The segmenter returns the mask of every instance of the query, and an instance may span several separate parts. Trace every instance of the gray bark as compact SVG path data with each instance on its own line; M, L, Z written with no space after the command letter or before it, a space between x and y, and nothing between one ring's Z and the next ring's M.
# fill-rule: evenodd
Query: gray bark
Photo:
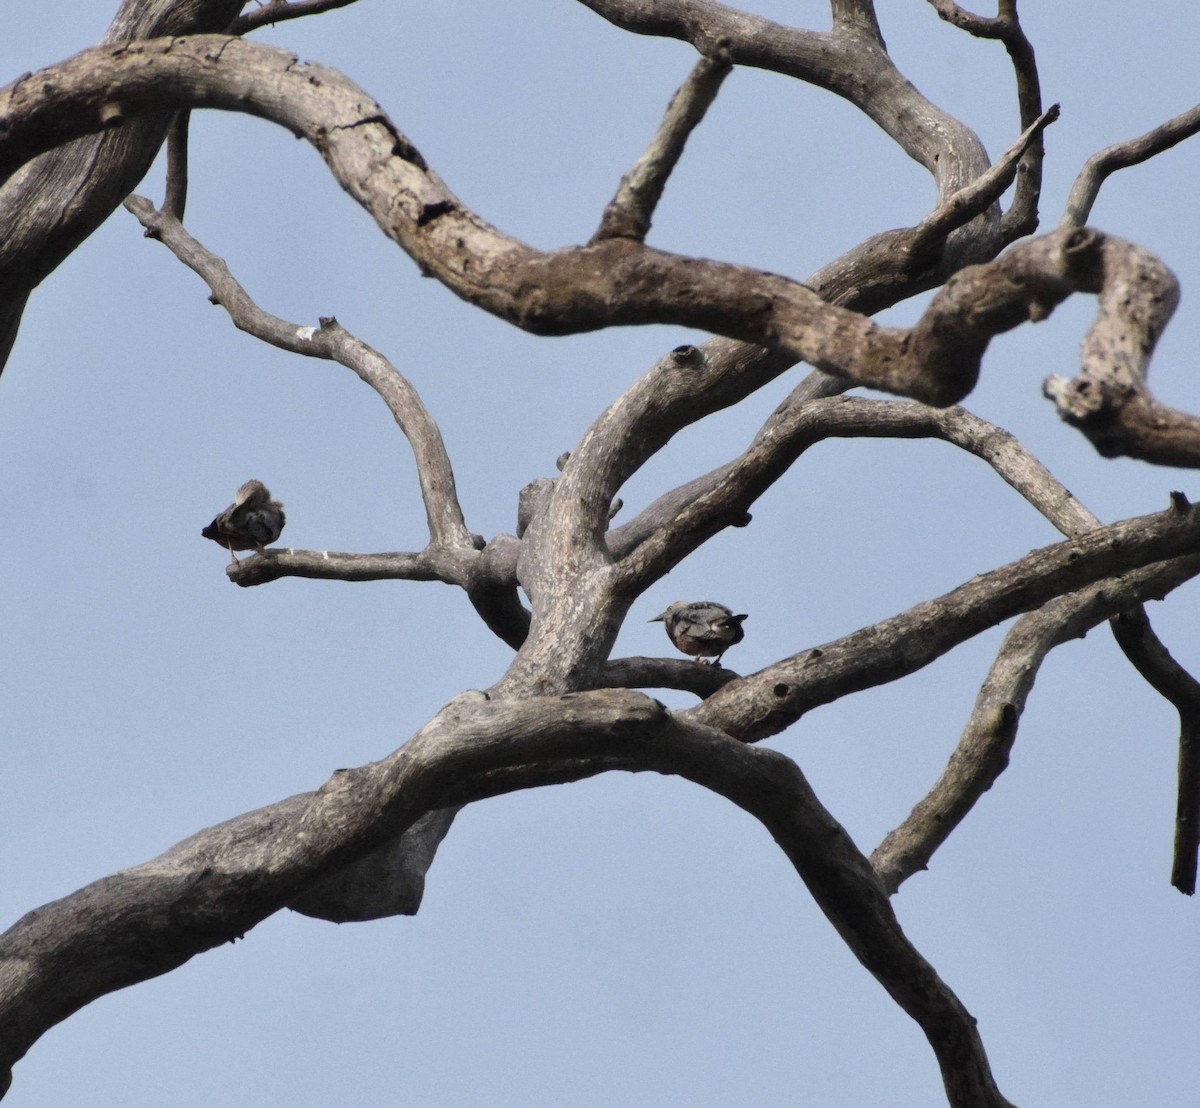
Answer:
M460 202L376 101L342 74L276 49L213 33L232 27L241 3L128 0L101 45L0 93L0 358L9 352L29 292L123 200L151 162L174 111L205 107L259 114L311 142L341 186L422 269L469 303L536 334L563 334L632 323L675 322L714 332L714 339L666 353L595 421L559 469L523 491L514 535L475 536L463 516L445 443L413 387L390 362L330 319L306 328L269 314L175 218L137 197L127 204L151 233L203 278L237 327L284 350L342 363L377 392L415 452L430 539L423 550L370 553L271 550L229 568L231 581L246 588L290 576L362 581L386 578L445 582L464 589L488 628L515 649L512 665L492 689L463 693L383 761L337 773L321 787L192 835L163 855L31 912L0 938L0 1072L7 1069L49 1028L98 996L171 970L285 908L344 922L418 910L426 870L460 806L500 794L620 770L676 774L728 798L766 826L850 950L927 1035L953 1106L1004 1106L971 1014L902 933L887 897L931 855L1003 769L1038 665L1054 645L1200 574L1200 511L1177 497L1169 510L1103 527L1006 434L952 406L974 388L989 340L1082 292L1098 298L1077 381L1046 384L1060 408L1103 452L1200 465L1200 423L1157 404L1144 385L1148 361L1178 298L1172 273L1146 249L1075 223L997 254L1036 225L1041 131L1055 116L1040 107L1033 57L1009 3L990 21L938 4L971 32L1004 40L1017 68L1023 135L992 167L971 130L921 95L892 64L867 0L834 0L831 32L792 29L706 0L589 0L588 7L627 30L686 39L703 55L645 154L625 176L590 243L541 252L488 223ZM979 457L1068 537L898 615L745 676L677 659L609 658L620 626L639 595L715 534L750 522L750 509L812 444L834 437L937 437ZM731 263L671 255L642 241L670 173L731 65L764 67L835 92L864 112L936 181L937 206L919 225L874 235L802 282ZM749 744L787 728L812 707L912 673L971 636L1024 612L1003 646L945 775L868 860L826 810L791 759ZM662 496L625 525L609 530L621 487L680 430L751 395L799 360L814 367L738 457ZM914 327L880 327L865 314L942 285ZM670 712L632 686L687 688L705 699L690 711ZM861 383L922 402L864 401L835 395ZM997 200L1016 177L1018 197L1006 219Z

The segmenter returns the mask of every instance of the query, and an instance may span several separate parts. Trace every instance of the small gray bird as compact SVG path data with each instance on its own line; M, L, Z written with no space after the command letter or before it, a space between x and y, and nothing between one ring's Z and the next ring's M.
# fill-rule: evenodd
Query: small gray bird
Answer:
M718 603L706 601L696 602L676 601L648 622L662 621L672 643L682 652L692 656L698 661L701 656L715 656L711 664L718 667L725 650L743 640L744 634L741 624L749 617L745 614L734 614L731 609Z
M271 499L271 493L260 480L248 480L237 490L234 502L212 520L201 532L202 536L228 548L233 563L239 562L234 551L254 549L262 554L265 546L276 541L279 537L286 521L282 503Z

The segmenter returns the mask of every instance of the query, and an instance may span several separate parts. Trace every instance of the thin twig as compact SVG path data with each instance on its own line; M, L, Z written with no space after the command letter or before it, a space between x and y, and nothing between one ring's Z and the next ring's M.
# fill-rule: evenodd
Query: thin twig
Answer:
M1093 155L1087 160L1072 186L1060 226L1082 226L1087 222L1099 191L1107 177L1117 170L1139 164L1174 146L1200 131L1200 104L1140 136L1108 147Z
M1137 608L1111 620L1112 633L1125 655L1146 681L1177 710L1180 722L1175 833L1171 885L1186 895L1193 895L1196 889L1198 854L1200 850L1200 683L1176 661L1155 634L1144 612Z
M149 236L163 242L182 262L203 278L210 288L214 301L225 308L236 327L278 348L307 356L332 360L347 367L381 396L413 449L432 542L448 548L474 549L477 543L466 526L457 497L452 469L441 434L413 386L384 356L350 334L332 318L321 319L319 327L297 325L267 313L254 302L230 272L225 262L202 246L179 223L164 212L156 212L150 200L131 195L124 205L143 224Z
M1000 0L997 17L983 17L967 11L950 0L929 0L942 19L976 37L998 40L1004 45L1014 69L1021 127L1028 128L1042 112L1040 82L1034 49L1019 23L1016 0ZM1039 135L1023 155L1017 174L1017 186L1012 205L1002 218L1001 229L1006 245L1037 230L1044 147Z
M723 81L732 68L727 48L720 46L714 56L701 58L670 101L658 130L646 150L623 177L613 198L606 207L592 243L608 238L622 237L641 242L649 231L653 214L670 176L683 152L686 141L712 104Z

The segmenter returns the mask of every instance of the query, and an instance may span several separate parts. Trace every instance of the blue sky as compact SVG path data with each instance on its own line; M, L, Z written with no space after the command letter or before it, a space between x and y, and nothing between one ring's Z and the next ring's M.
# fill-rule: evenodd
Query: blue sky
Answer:
M226 581L223 553L198 532L247 477L262 478L287 505L286 545L333 550L419 549L424 525L410 454L383 404L344 368L282 354L235 331L198 279L119 211L35 293L0 388L0 622L0 701L8 794L0 812L0 913L5 921L237 813L319 785L334 769L385 756L461 689L492 684L510 658L457 592L434 584L283 581L244 591ZM922 1108L942 1101L937 1066L921 1034L843 947L762 827L721 800L683 782L639 774L505 797L464 811L440 850L417 917L338 927L286 913L165 977L100 1000L45 1036L15 1070L14 1108L373 1104L528 1106L656 1104ZM1200 1029L1198 905L1169 888L1176 722L1100 629L1052 654L1032 695L1008 773L895 903L905 930L977 1017L1001 1089L1020 1105L1194 1105L1191 1058ZM513 529L519 488L546 474L604 406L670 346L703 337L663 326L539 340L473 310L418 272L334 183L313 150L259 120L212 113L194 119L188 225L269 311L304 324L330 313L409 375L444 431L470 528L488 535ZM452 189L486 219L542 248L583 241L695 57L683 44L628 35L567 0L404 7L363 2L257 36L346 71L378 99ZM616 652L666 653L661 626L644 622L677 597L718 599L752 615L728 665L746 672L884 617L1049 541L1055 533L979 462L934 443L836 442L817 447L757 505L753 527L720 535L635 605ZM691 142L653 223L653 244L802 277L868 234L917 222L934 199L930 180L846 104L779 76L737 69ZM1192 106L1200 24L1192 4L1075 3L1023 5L1047 100L1064 106L1048 135L1043 225L1052 227L1084 158ZM797 759L824 802L868 852L932 783L953 746L1003 630L997 628L908 680L815 712L771 744ZM1200 496L1192 473L1099 458L1039 395L1046 373L1071 373L1092 305L1081 298L993 343L970 409L1009 428L1105 521L1161 509L1175 487ZM1196 373L1200 146L1192 143L1111 179L1091 222L1158 251L1182 279L1184 299L1152 365L1152 385L1165 402L1200 412ZM1002 49L954 31L921 2L878 4L890 51L914 84L1001 151L1018 132L1011 74ZM663 490L736 454L802 370L677 439L629 485L623 518ZM96 2L8 0L0 83L95 42L111 14ZM1181 663L1200 670L1195 583L1150 608L1155 626ZM824 27L824 4L756 5L771 17ZM161 165L138 190L161 199ZM907 323L921 306L908 303L886 317Z

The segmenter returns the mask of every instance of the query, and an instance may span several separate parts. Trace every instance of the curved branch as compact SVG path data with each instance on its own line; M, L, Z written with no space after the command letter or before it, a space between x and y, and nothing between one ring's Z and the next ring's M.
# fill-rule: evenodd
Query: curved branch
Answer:
M1082 226L1087 222L1101 186L1114 171L1141 163L1170 148L1200 131L1200 104L1140 136L1105 148L1088 159L1072 186L1061 222L1062 226Z
M1200 573L1200 558L1194 555L1156 564L1119 577L1108 578L1087 590L1058 598L1018 620L1006 637L978 694L972 714L948 765L932 788L899 826L887 834L870 857L877 873L889 895L915 873L926 868L932 856L1005 769L1024 707L1041 665L1052 648L1078 638L1097 625L1146 600L1156 598Z
M1112 620L1112 629L1117 642L1126 656L1147 682L1175 708L1179 715L1180 727L1174 852L1171 879L1172 885L1186 895L1193 895L1196 888L1198 853L1200 849L1200 683L1176 662L1155 634L1142 609L1122 613Z
M988 463L1019 494L1069 536L1088 529L1100 523L1010 433L958 407L940 410L912 403L840 397L797 403L785 401L764 424L747 450L736 459L673 492L665 505L653 505L613 537L623 549L638 533L645 536L639 544L625 549L617 571L623 590L636 591L655 581L724 527L746 521L748 508L810 447L829 438L937 438L965 449ZM642 518L649 513L656 524L651 527Z
M1042 112L1040 82L1033 46L1020 25L1016 0L999 0L997 17L983 17L965 10L951 0L929 0L941 18L977 37L999 40L1003 43L1012 63L1016 80L1020 121L1023 128L1029 128ZM1002 218L1001 226L1005 244L1033 233L1038 227L1038 205L1041 191L1044 145L1039 134L1022 158L1014 201Z
M971 1015L906 937L867 860L815 796L795 762L774 751L750 748L708 728L683 724L652 699L628 690L511 702L488 702L480 695L461 695L397 752L377 764L338 772L316 793L267 808L191 837L150 863L122 871L25 916L0 939L0 1070L9 1068L45 1030L100 995L173 969L195 955L237 937L334 871L353 863L417 822L421 814L528 787L579 780L614 768L676 774L717 792L759 819L780 845L828 918L865 967L921 1026L938 1059L951 1105L1005 1108Z
M167 132L172 113L165 111L146 115L116 132L92 136L42 156L16 179L0 187L0 370L14 343L25 303L31 291L101 224L146 174ZM243 7L244 0L123 0L102 41L110 44L136 38L223 31Z
M827 644L790 657L728 686L684 715L750 742L779 733L809 710L851 693L913 673L960 643L1006 619L1115 574L1128 572L1150 563L1186 555L1200 549L1200 508L1176 504L1167 511L1119 522L1039 550L975 578L944 595Z
M232 275L225 262L195 240L173 216L155 210L149 199L131 195L124 204L146 229L148 237L159 240L209 285L212 300L226 309L237 328L278 348L307 356L333 360L350 369L382 398L413 451L432 544L453 548L474 548L476 541L466 526L457 495L452 468L440 431L409 380L380 353L356 338L331 318L321 318L319 328L291 323L262 310Z
M881 127L906 153L933 174L941 194L951 193L969 184L988 163L979 138L960 121L931 103L897 70L883 47L872 4L843 2L834 3L834 31L818 32L789 26L710 0L658 0L650 6L638 0L581 0L586 6L616 26L635 33L675 38L689 43L701 54L710 55L726 44L732 64L764 69L802 80L847 99Z
M1097 314L1084 337L1081 349L1081 373L1071 380L1052 374L1043 383L1043 393L1054 402L1061 418L1081 431L1103 457L1128 456L1157 464L1192 467L1200 467L1200 418L1159 403L1145 384L1150 357L1178 302L1179 290L1175 276L1154 254L1132 244L1115 245L1113 240L1102 241L1093 275L1099 297Z
M8 171L49 144L113 124L138 111L199 105L249 112L275 121L309 140L320 151L339 181L421 267L469 302L537 334L566 334L614 325L669 322L711 330L778 349L854 381L940 404L952 403L972 387L987 339L1025 319L1031 298L1048 299L1044 286L1029 294L1013 290L1006 273L981 291L1002 302L984 314L943 293L914 331L879 327L853 312L831 306L802 284L745 267L673 255L622 239L542 254L483 222L456 200L374 102L344 76L321 66L298 64L290 53L237 39L200 36L182 40L161 40L88 51L0 92L0 170ZM994 264L1005 270L1020 264L1009 255ZM1069 293L1064 284L1049 306Z

